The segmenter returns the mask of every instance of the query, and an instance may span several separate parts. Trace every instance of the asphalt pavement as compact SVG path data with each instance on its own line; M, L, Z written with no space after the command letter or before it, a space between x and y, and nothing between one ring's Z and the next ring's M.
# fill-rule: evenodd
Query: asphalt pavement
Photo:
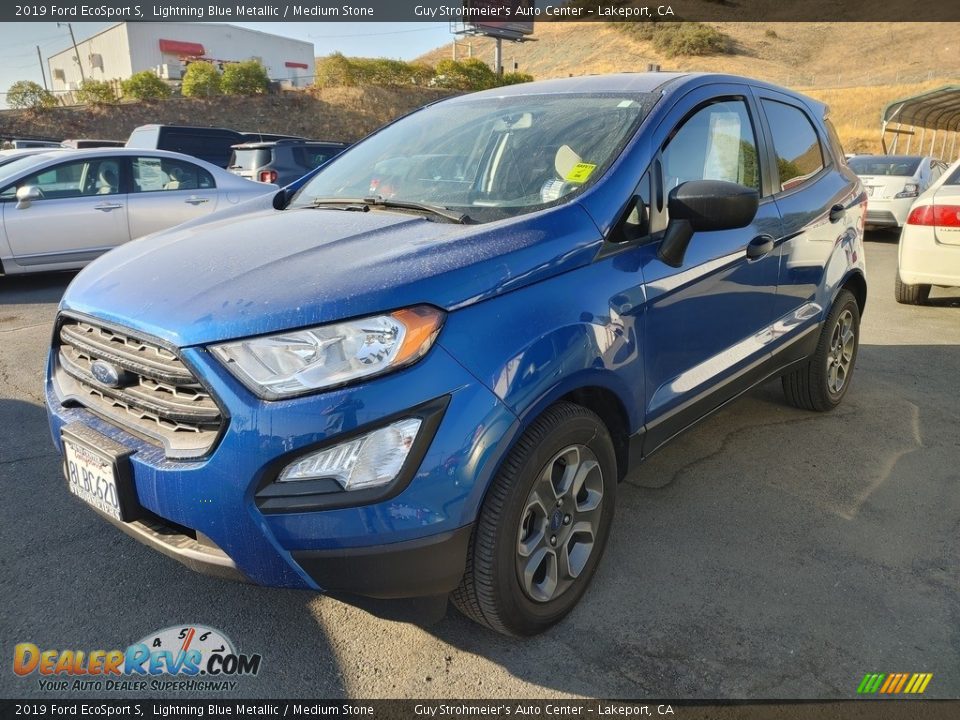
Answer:
M866 672L932 672L926 697L960 697L960 290L934 290L928 307L907 307L893 302L896 236L875 234L866 247L870 288L856 373L843 406L824 415L789 408L782 400L778 381L758 388L679 438L632 474L620 488L617 515L604 561L584 600L569 618L541 637L523 640L503 638L466 621L451 608L439 621L386 619L391 608L362 609L314 593L263 588L203 577L125 537L68 494L49 435L42 403L43 368L56 307L70 275L0 277L0 639L0 697L69 697L40 690L36 675L21 679L10 670L14 644L29 641L43 648L120 649L162 627L197 623L220 629L244 652L263 655L262 668L225 697L457 697L851 698Z

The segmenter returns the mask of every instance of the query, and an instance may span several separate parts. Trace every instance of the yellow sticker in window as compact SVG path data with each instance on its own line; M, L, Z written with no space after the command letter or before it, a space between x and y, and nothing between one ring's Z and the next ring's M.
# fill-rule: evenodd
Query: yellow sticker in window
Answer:
M582 162L575 165L566 176L565 180L569 182L583 183L588 179L597 166L595 164L585 163Z

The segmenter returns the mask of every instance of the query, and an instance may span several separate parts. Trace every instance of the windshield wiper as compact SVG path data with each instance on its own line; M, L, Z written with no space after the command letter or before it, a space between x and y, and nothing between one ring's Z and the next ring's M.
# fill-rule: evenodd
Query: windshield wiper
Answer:
M458 212L445 207L413 201L397 200L393 200L378 197L374 198L364 198L363 201L366 204L380 207L415 210L441 217L458 224L466 224L471 220L467 214Z
M451 210L445 207L412 201L398 200L391 200L378 197L370 197L357 199L333 198L316 198L310 203L314 207L333 207L338 209L360 211L367 211L374 207L414 210L440 217L458 224L467 224L472 220L468 215Z
M362 200L354 200L334 198L314 198L308 207L331 209L346 211L368 212L371 207Z

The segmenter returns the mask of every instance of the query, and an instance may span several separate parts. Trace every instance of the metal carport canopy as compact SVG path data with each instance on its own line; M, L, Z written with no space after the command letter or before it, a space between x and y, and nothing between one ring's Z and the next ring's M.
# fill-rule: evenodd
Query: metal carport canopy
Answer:
M885 107L882 118L884 126L891 122L934 130L960 131L960 85L950 85L892 102Z

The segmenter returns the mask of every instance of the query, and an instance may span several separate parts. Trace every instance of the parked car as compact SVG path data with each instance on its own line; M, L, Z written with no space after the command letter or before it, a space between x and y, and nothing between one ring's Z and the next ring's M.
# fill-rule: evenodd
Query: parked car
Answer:
M0 150L0 168L14 161L27 156L50 152L52 148L28 148L24 149L20 149Z
M233 146L233 152L228 166L228 170L248 179L285 186L335 157L348 147L346 143L294 140L280 140L265 142L251 142Z
M921 304L927 301L932 286L960 286L960 160L958 160L928 189L917 198L910 211L900 237L897 275L895 279L895 298L901 304Z
M61 146L59 141L39 139L15 138L11 138L4 141L2 147L5 150L18 150L32 148L56 148Z
M80 139L66 139L60 145L65 148L80 149L86 149L100 147L122 147L126 145L124 141L82 138Z
M780 376L788 403L810 410L830 411L851 388L867 289L861 237L865 210L862 184L843 162L821 103L769 84L727 75L654 73L583 77L524 84L444 100L402 118L335 157L297 190L283 189L232 218L231 211L117 249L81 272L66 291L56 325L45 387L52 437L64 455L68 489L130 535L194 568L263 584L392 598L447 594L466 615L497 631L522 635L540 632L566 615L582 596L602 556L613 516L619 480L674 436L758 383Z
M270 191L263 184L247 181L210 164L176 153L118 148L84 150L56 150L20 157L0 167L0 210L3 224L0 233L0 273L10 274L79 268L107 251L130 240L162 230Z
M126 147L143 149L162 149L194 156L225 169L230 163L232 146L262 138L261 133L243 133L224 128L201 127L151 124L137 127L131 133L126 143ZM275 140L277 136L271 133L270 138Z
M932 157L897 155L857 155L847 160L848 164L861 179L867 192L868 204L866 224L871 227L884 228L899 228L903 226L914 200L939 178L947 165Z

